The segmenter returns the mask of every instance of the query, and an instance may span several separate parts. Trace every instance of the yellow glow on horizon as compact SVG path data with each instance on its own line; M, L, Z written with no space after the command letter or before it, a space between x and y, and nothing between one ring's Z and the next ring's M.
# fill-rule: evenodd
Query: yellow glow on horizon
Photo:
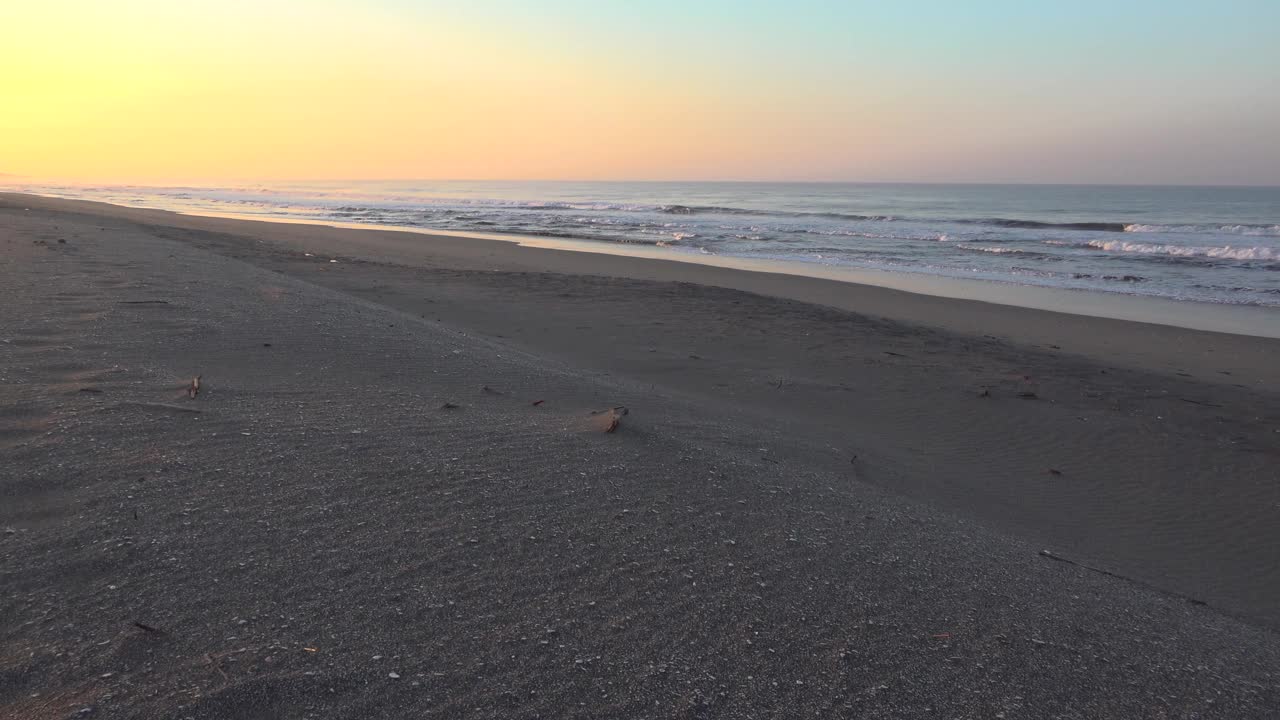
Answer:
M735 99L734 91L690 74L686 78L605 59L595 63L502 31L405 22L370 12L356 16L321 3L272 5L269 12L245 1L218 4L216 15L158 2L131 3L125 10L66 0L10 10L0 34L0 64L20 70L0 78L0 172L65 179L122 181L271 178L630 178L747 174L786 155L824 157L835 142L849 146L850 125L874 139L892 120L889 113L866 111L843 115L839 127L810 116L786 118L786 98L767 106Z

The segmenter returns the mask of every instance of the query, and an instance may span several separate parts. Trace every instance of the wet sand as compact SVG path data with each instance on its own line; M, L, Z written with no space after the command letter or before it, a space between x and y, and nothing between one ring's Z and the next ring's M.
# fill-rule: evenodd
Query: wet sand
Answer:
M63 717L87 706L107 717L756 717L776 715L890 717L1266 717L1278 703L1280 605L1280 341L937 298L831 281L415 234L225 220L9 195L0 196L0 274L7 298L0 325L0 615L0 709L16 716ZM622 404L631 409L616 434L602 433L591 411ZM204 384L194 401L181 390L198 373Z

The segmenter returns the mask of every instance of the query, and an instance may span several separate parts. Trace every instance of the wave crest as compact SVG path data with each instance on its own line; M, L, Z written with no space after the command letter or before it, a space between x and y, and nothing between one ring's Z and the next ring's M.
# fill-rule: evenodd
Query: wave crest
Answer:
M966 251L994 254L1034 257L1048 257L1043 253L1016 248L1006 247L982 246L963 243L958 243L953 246Z
M1280 250L1265 247L1205 246L1188 246L1117 241L1088 241L1082 246L1113 252L1136 253L1174 257L1204 257L1218 259L1241 260L1258 260L1269 261L1280 260Z
M1221 225L1171 225L1149 224L1129 224L1124 227L1124 232L1135 233L1199 233L1210 232L1260 237L1273 237L1280 236L1280 225L1239 224Z
M1108 232L1124 232L1128 226L1123 223L1103 222L1063 222L1059 223L1040 221L1000 218L989 218L977 220L956 220L962 223L991 225L1009 228L1032 229L1057 229Z

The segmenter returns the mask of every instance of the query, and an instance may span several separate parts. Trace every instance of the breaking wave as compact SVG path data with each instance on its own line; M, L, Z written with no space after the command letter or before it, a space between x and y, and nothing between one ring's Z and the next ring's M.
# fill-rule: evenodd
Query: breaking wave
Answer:
M1060 259L1047 254L1028 250L1006 247L982 246L961 243L957 243L953 247L972 252L977 252L1001 255L1005 255L1029 257L1036 257L1055 260Z
M1280 237L1280 225L1237 224L1225 225L1170 225L1148 224L1129 224L1124 227L1125 232L1136 233L1201 233L1208 232L1260 237Z
M1273 261L1280 260L1280 250L1263 247L1203 246L1188 246L1164 244L1156 244L1122 241L1099 241L1095 240L1083 244L1083 246L1113 252L1136 253L1173 257L1205 257L1209 258L1247 261L1252 260Z
M963 219L954 221L959 223L989 225L1009 228L1032 229L1053 229L1110 232L1125 232L1128 226L1123 223L1101 222L1065 222L1059 223L1016 219L996 218L968 220Z

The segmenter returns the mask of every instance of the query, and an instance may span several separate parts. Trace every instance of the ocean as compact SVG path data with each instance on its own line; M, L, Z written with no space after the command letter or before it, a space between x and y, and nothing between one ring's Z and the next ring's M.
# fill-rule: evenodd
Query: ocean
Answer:
M1280 187L967 185L821 183L362 181L166 187L8 183L10 190L188 212L571 239L610 244L642 244L661 248L675 259L691 254L754 258L1100 292L1155 296L1187 301L1280 307Z

